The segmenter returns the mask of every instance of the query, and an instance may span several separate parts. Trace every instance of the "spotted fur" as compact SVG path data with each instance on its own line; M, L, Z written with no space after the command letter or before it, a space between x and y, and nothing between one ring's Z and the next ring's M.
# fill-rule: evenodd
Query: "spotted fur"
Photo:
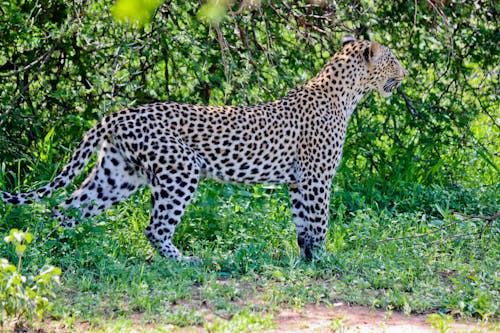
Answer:
M237 183L282 183L288 185L293 219L296 226L298 242L302 255L310 259L314 249L323 249L327 230L331 182L341 158L348 121L358 102L367 91L374 90L387 97L399 85L407 73L389 49L375 42L361 41L346 35L342 47L315 77L278 100L264 104L249 106L203 106L168 102L148 104L127 109L106 117L89 130L61 173L45 186L32 192L16 194L1 192L4 201L13 204L22 204L51 195L56 189L68 186L83 169L94 152L100 146L98 161L88 178L55 213L65 227L74 227L79 221L74 218L65 218L61 212L70 207L79 208L83 218L91 218L108 207L126 198L141 186L148 184L151 190L152 204L151 220L145 231L146 236L162 255L177 260L186 259L172 243L172 236L202 176Z

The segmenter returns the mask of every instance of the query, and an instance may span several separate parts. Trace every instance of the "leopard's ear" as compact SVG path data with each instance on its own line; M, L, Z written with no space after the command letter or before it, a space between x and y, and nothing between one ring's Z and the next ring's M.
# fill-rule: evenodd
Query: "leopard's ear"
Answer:
M376 61L381 54L382 52L382 48L380 44L376 42L371 42L369 46L363 51L363 55L367 63L372 63Z
M342 39L342 47L344 47L346 45L355 41L355 38L353 36L349 35L345 35Z

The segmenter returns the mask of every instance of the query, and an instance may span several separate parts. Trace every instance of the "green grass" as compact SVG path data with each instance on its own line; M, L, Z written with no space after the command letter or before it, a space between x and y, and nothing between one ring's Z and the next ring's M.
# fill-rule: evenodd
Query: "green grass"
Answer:
M47 262L61 268L63 273L51 315L55 322L70 327L73 322L87 322L91 331L109 330L111 321L118 331L126 331L138 321L152 330L171 331L176 327L199 326L212 332L239 331L238 327L253 327L252 332L272 328L274 314L282 307L300 308L309 303L332 304L339 301L413 313L435 312L457 316L474 316L483 319L498 317L500 310L498 266L500 255L498 219L489 223L483 219L458 216L454 212L470 215L493 215L498 209L499 186L478 187L402 185L398 188L377 184L335 187L332 200L331 221L327 244L328 253L321 261L309 263L300 260L286 192L282 187L261 186L243 187L203 181L176 234L176 242L184 253L201 257L205 264L196 266L168 261L160 257L146 240L142 232L149 219L149 194L146 189L90 222L83 223L74 230L60 230L47 213L58 200L54 198L43 204L16 207L0 204L0 231L3 236L12 228L27 229L36 237L24 257L26 268L35 270ZM0 252L10 260L14 257L13 249L2 243Z

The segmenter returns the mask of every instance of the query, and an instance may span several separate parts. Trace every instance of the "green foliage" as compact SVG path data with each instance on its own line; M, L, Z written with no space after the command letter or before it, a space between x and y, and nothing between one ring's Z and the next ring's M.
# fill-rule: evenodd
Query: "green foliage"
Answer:
M147 23L149 23L153 16L156 9L161 5L162 1L160 0L117 0L113 6L111 10L114 18L120 21L126 22L133 23L139 26L143 26Z
M59 284L60 269L50 265L44 265L36 275L32 274L24 275L21 273L22 263L22 259L28 245L32 242L33 238L32 234L23 232L16 229L11 229L9 236L4 237L5 243L12 243L15 248L15 252L18 258L17 267L12 264L5 258L0 258L0 323L2 327L12 321L18 327L22 327L23 322L28 319L30 324L35 315L40 319L42 319L44 312L51 309L52 305L50 298L56 297L53 291L55 284Z
M452 317L448 315L434 314L430 314L427 319L427 322L430 323L433 328L437 330L441 333L445 333L448 332L451 327L451 324L455 323Z
M198 13L198 17L203 20L213 25L219 24L225 16L228 4L228 0L210 0L201 7Z
M91 332L113 325L128 327L131 317L151 325L200 326L206 318L229 318L206 324L224 330L233 317L235 326L247 321L264 330L277 307L301 307L309 303L355 303L413 313L438 312L456 316L499 317L498 263L500 256L498 219L484 219L500 211L498 103L498 5L485 1L409 1L351 1L235 2L222 10L209 7L216 2L171 1L131 10L126 0L111 3L101 0L73 2L61 1L0 1L0 189L32 189L54 177L84 133L98 118L125 107L160 100L213 104L241 104L260 103L278 98L316 73L340 46L340 37L346 33L375 40L391 47L410 73L399 93L386 100L374 94L364 98L350 122L343 161L334 183L326 257L319 263L300 262L286 190L278 186L234 186L204 180L176 233L175 240L183 252L201 257L205 264L199 267L184 266L159 258L142 233L149 220L149 191L142 190L124 203L73 230L60 230L48 211L66 195L62 194L42 204L11 206L0 203L0 232L7 235L12 228L26 228L36 235L28 251L19 248L24 265L35 271L46 264L64 267L64 289L53 288L57 296L51 314L55 320L68 323L91 322ZM20 269L3 260L2 276L20 276ZM11 244L0 244L0 252L12 262L17 256ZM27 274L23 288L35 286L35 274ZM118 23L113 16L121 16L133 24ZM333 329L342 330L342 324L332 323Z
M125 319L141 315L143 322L184 327L202 325L206 318L258 318L258 313L263 318L282 307L300 308L308 304L356 303L383 309L388 308L409 313L439 312L457 316L476 316L486 320L500 315L500 292L497 279L499 251L497 221L489 226L486 220L454 215L457 208L469 215L492 215L497 207L498 187L471 189L456 187L406 185L391 193L362 184L345 189L335 188L331 224L327 240L328 254L318 263L305 263L300 260L286 191L278 186L237 187L203 180L196 196L176 234L176 243L185 254L199 256L205 263L200 266L182 265L159 257L142 233L149 220L149 192L139 193L115 209L111 209L90 223L82 223L75 229L55 232L48 213L33 207L0 206L1 228L11 228L24 223L37 235L24 262L31 267L41 266L49 257L52 265L65 268L64 289L56 289L57 297L51 314L57 321L70 318L93 323L96 331L109 325L111 318ZM224 320L211 321L214 327L226 327Z
M260 332L266 330L272 329L274 326L270 316L262 316L261 314L247 313L241 313L236 315L228 321L220 319L216 319L211 323L207 323L205 326L208 332L212 333L221 332L227 333L236 332L234 333L240 332L245 333Z
M344 158L346 177L365 182L371 179L433 183L461 182L475 176L492 184L499 182L498 151L498 126L495 121L498 110L498 36L495 19L498 8L488 1L451 2L446 6L424 2L338 2L334 3L299 1L294 3L249 1L228 6L222 1L209 1L202 6L198 1L167 2L157 7L160 2L118 0L112 10L101 0L95 0L72 4L59 0L50 0L40 7L32 0L23 2L2 1L0 21L0 106L0 162L4 167L7 188L15 187L17 176L27 185L38 179L47 180L47 175L39 173L49 165L35 164L37 148L51 130L55 131L53 162L63 163L84 132L96 119L126 106L159 100L173 100L191 103L230 104L258 103L278 98L316 73L339 46L341 36L346 33L379 41L393 49L410 73L400 93L388 100L370 95L361 103L350 124ZM111 14L123 17L131 15L139 22L151 22L139 29L117 23ZM200 17L204 14L219 21L215 27L205 24ZM220 21L222 9L228 12Z

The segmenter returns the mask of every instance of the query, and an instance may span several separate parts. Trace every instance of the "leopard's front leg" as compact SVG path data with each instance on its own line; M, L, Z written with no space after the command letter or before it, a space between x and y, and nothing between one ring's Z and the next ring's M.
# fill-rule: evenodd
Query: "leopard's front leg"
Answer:
M308 260L312 260L314 252L325 250L325 244L328 227L328 216L330 197L331 177L323 176L303 178L299 182L288 185L291 202L291 209L297 233L297 240L300 250L300 255Z

